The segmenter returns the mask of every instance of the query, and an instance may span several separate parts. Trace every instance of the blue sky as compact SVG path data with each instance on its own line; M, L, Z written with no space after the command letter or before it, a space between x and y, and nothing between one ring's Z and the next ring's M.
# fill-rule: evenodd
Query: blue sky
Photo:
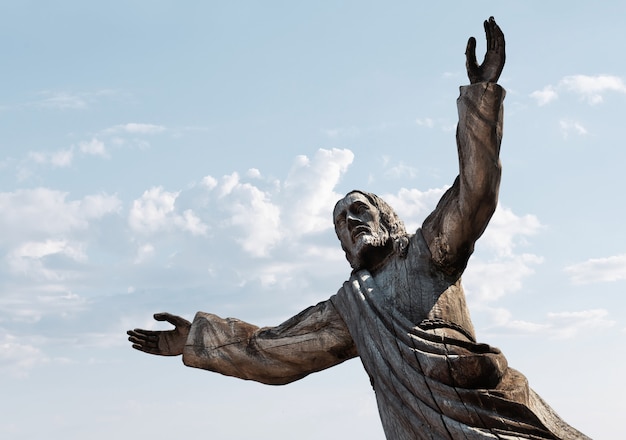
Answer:
M626 230L624 226L626 67L623 55L625 5L620 2L589 3L517 1L453 3L347 1L295 2L182 2L134 0L105 2L1 2L0 7L3 88L0 94L0 358L0 438L52 438L81 439L139 438L166 439L201 433L225 439L383 438L373 393L357 359L283 387L264 386L184 367L180 359L151 357L132 350L126 340L126 328L165 328L152 322L152 313L166 310L190 318L199 310L272 326L335 293L350 272L332 228L331 214L335 201L353 187L377 193L390 202L412 230L418 227L458 172L454 136L458 86L466 84L463 49L472 34L484 51L482 21L493 14L506 35L508 60L500 82L507 90L502 158L504 168L499 207L466 272L464 282L479 340L502 348L511 366L526 374L532 387L574 426L596 439L626 436L621 418L626 322Z

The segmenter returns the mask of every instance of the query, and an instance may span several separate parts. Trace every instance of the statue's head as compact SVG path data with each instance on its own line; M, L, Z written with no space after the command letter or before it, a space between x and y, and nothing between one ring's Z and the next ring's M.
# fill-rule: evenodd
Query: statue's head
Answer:
M392 252L399 252L402 257L406 255L408 240L404 225L392 208L383 200L374 194L355 190L349 193L335 205L333 214L335 230L352 268L356 270L361 269L374 269L388 257Z

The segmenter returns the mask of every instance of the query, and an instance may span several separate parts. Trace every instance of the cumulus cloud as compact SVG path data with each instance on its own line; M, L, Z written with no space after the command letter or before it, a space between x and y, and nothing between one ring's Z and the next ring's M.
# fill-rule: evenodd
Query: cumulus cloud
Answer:
M218 180L211 176L205 176L197 186L205 191L203 205L211 207L211 211L205 212L199 217L193 217L191 211L183 215L190 230L200 224L200 217L209 222L215 229L234 228L235 240L246 254L255 257L265 257L278 245L290 246L303 236L332 228L332 208L341 195L333 191L355 157L350 150L334 149L330 150L320 149L311 157L301 155L296 157L286 177L282 182L275 179L265 179L259 169L249 169L243 177L237 172L225 175ZM174 201L179 194L158 192L153 189L151 198L146 193L141 201L136 201L133 210L133 224L139 227L139 221L146 217L153 219L149 223L161 225L174 209ZM149 225L143 225L143 229L151 229ZM152 207L147 203L150 198Z
M332 210L335 204L343 195L334 191L334 189L354 159L354 154L348 149L319 149L311 160L306 156L298 156L294 162L283 185L283 192L281 200L284 211L285 225L291 234L303 234L321 231L332 228Z
M485 260L478 258L473 258L468 265L464 278L464 283L470 299L473 304L491 302L499 299L508 294L522 290L523 279L534 273L533 265L541 264L544 258L531 254L521 254L490 260Z
M193 235L205 235L207 231L208 227L201 220L191 209L186 209L188 210L183 211L182 215L178 215L174 216L174 224L181 229L190 233Z
M28 152L28 158L38 164L50 164L55 167L67 167L72 164L73 156L73 149L69 148L70 149L64 149L53 152Z
M223 197L232 193L233 189L240 184L239 174L236 172L231 173L233 174L223 176L221 183L218 190L219 197Z
M189 232L193 235L205 235L208 227L194 214L192 210L187 210L180 214L176 213L175 204L180 192L167 192L160 186L146 190L140 198L134 201L130 210L128 220L130 227L136 232L143 234L151 234L161 230L166 230L174 227Z
M84 250L84 246L80 243L71 243L66 240L56 240L50 239L41 242L29 241L21 244L11 251L6 258L10 269L15 274L31 277L48 279L54 281L59 281L67 278L67 271L59 270L52 270L44 266L43 260L47 257L55 255L61 255L75 261L84 261L87 257Z
M480 240L480 246L485 246L494 252L499 257L505 257L512 256L516 246L527 244L527 237L536 235L543 227L536 216L528 214L521 216L516 215L512 210L506 207L499 205L490 222L488 227Z
M35 163L39 165L50 165L59 168L68 167L72 165L75 155L76 146L73 146L68 148L50 152L44 151L30 151L27 155L27 160ZM90 141L83 141L78 144L78 151L85 155L93 155L108 158L109 155L104 143L93 137ZM22 169L23 178L30 174L30 170Z
M93 137L90 141L81 142L79 145L80 151L85 154L94 155L104 157L108 157L108 153L105 146L103 142Z
M626 279L626 254L619 255L603 258L594 259L568 266L564 270L570 276L570 280L576 284L584 284L600 282L612 282Z
M541 106L545 105L557 99L558 95L555 89L552 85L547 85L542 90L538 90L531 93L530 96L537 101L538 105Z
M567 139L571 133L581 136L588 134L587 130L580 122L563 119L559 120L559 126L564 139Z
M21 189L14 192L0 192L0 228L4 231L11 231L11 233L0 236L0 242L13 241L26 237L30 239L37 237L42 237L46 238L74 230L86 229L90 221L117 212L121 209L121 201L115 196L103 194L90 195L78 200L68 200L69 193L45 188L37 188L35 189Z
M256 168L251 168L247 171L246 175L247 177L252 178L261 178L261 171Z
M538 105L545 105L557 99L560 92L568 92L577 95L582 99L591 105L600 104L604 99L604 95L608 93L626 93L626 86L621 78L613 75L597 75L593 76L583 75L571 75L563 78L558 82L556 86L549 85L540 90L532 92L530 96L537 101Z
M146 190L140 198L134 201L129 216L129 223L132 229L141 232L154 232L165 227L168 222L168 215L173 213L175 201L179 194L178 192L167 192L161 187L155 187Z
M255 257L267 256L270 249L281 239L280 216L280 208L273 203L269 194L250 184L230 181L226 183L229 187L228 196L228 205L224 206L230 215L228 221L230 225L235 226L241 231L241 236L237 240L244 250Z
M560 85L567 90L579 95L590 104L597 104L603 102L603 94L610 92L626 93L626 86L621 78L616 76L606 75L589 76L585 75L574 75L565 77L560 81Z
M405 222L405 226L408 231L415 231L422 223L425 217L432 211L447 188L432 189L425 191L414 189L401 188L397 194L386 194L381 197L388 203Z
M214 177L210 176L206 176L202 179L201 184L209 190L213 189L217 186L218 182L217 181Z
M464 276L464 281L468 296L473 303L477 304L495 301L508 294L521 290L523 279L534 273L533 266L544 262L542 257L529 253L518 253L517 248L526 245L528 237L535 235L541 230L542 226L537 218L531 215L518 216L506 207L499 206L492 219L489 226L477 245L478 252L470 261Z

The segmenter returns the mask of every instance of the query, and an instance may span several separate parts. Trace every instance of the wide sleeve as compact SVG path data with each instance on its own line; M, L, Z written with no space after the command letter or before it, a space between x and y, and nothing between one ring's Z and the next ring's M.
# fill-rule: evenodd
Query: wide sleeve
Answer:
M208 313L198 312L195 317L183 353L183 362L188 366L204 369L239 378L277 385L289 383L302 378L311 373L322 370L357 356L356 347L345 324L330 301L326 301L310 307L276 327L258 327L234 318L224 318Z
M459 161L459 175L452 186L443 196L436 208L423 223L422 232L432 255L433 262L450 274L463 271L474 248L475 241L481 236L496 208L501 174L499 155L502 136L504 88L494 83L479 83L461 87L460 96L457 102L459 117L457 129L457 145Z

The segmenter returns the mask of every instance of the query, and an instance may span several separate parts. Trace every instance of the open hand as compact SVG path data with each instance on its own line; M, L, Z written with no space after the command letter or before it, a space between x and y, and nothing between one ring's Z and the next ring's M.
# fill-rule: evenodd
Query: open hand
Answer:
M176 327L172 330L160 331L137 329L126 331L129 336L128 340L133 343L132 347L136 349L150 354L168 356L174 356L182 354L191 327L191 323L184 318L168 313L158 313L154 315L154 319L158 321L167 321Z
M474 37L470 37L467 44L466 53L466 64L468 76L471 84L482 82L491 82L496 83L503 69L505 61L505 41L504 36L500 28L496 23L493 17L491 17L484 22L487 44L487 50L482 64L478 66L475 53L476 41Z

